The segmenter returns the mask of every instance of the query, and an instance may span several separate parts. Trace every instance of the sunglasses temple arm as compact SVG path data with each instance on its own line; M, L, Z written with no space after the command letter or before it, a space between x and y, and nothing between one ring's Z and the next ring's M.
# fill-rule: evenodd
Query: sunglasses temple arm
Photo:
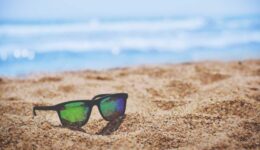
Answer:
M33 116L36 116L36 110L56 110L56 107L54 106L34 106L33 109Z

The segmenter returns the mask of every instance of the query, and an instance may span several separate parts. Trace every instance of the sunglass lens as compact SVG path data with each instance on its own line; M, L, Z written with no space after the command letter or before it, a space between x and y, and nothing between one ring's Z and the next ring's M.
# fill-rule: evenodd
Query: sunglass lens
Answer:
M61 121L64 126L79 127L81 127L86 121L88 114L90 110L89 107L86 106L84 102L72 102L64 105L64 109L60 110L60 115Z
M128 98L124 95L113 95L115 96L110 96L103 99L100 103L100 110L104 118L108 120L113 120L120 116L124 115L126 104L126 98Z

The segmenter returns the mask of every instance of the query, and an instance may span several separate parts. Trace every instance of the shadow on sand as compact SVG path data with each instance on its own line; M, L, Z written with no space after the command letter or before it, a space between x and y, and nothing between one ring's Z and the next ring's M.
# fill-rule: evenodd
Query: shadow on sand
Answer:
M124 120L126 115L123 115L116 119L107 123L106 126L96 133L98 135L110 135L118 129ZM54 127L62 128L66 128L74 131L78 131L82 132L87 133L83 128L79 128L67 127L62 126L58 125L59 126L55 125L51 125Z

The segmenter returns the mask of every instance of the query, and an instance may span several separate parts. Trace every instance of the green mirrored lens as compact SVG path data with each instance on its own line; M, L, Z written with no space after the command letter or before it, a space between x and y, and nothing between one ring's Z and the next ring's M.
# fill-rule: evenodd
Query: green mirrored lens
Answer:
M89 108L84 105L84 102L71 102L73 103L69 103L64 105L64 109L60 111L60 115L62 119L66 120L66 121L71 123L84 121L86 119L88 111L89 111Z
M105 98L101 101L100 106L101 112L105 118L106 117L109 120L115 119L117 117L124 114L125 106L125 99L121 97L109 97Z

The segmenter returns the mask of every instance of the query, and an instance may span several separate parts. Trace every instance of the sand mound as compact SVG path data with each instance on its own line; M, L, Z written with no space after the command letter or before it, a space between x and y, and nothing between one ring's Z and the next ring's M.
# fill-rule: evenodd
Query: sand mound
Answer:
M170 149L174 148L187 149L241 149L245 148L254 149L260 149L260 61L244 61L227 63L215 62L188 63L175 65L145 66L133 68L121 68L102 71L91 71L69 72L45 75L34 75L23 78L0 78L0 149L10 148L17 149L88 149L137 149ZM32 105L51 105L70 100L88 99L97 94L127 92L129 97L125 116L111 122L104 121L95 106L93 110L89 121L82 129L76 130L67 129L61 126L56 112L38 112L37 116L32 119Z

